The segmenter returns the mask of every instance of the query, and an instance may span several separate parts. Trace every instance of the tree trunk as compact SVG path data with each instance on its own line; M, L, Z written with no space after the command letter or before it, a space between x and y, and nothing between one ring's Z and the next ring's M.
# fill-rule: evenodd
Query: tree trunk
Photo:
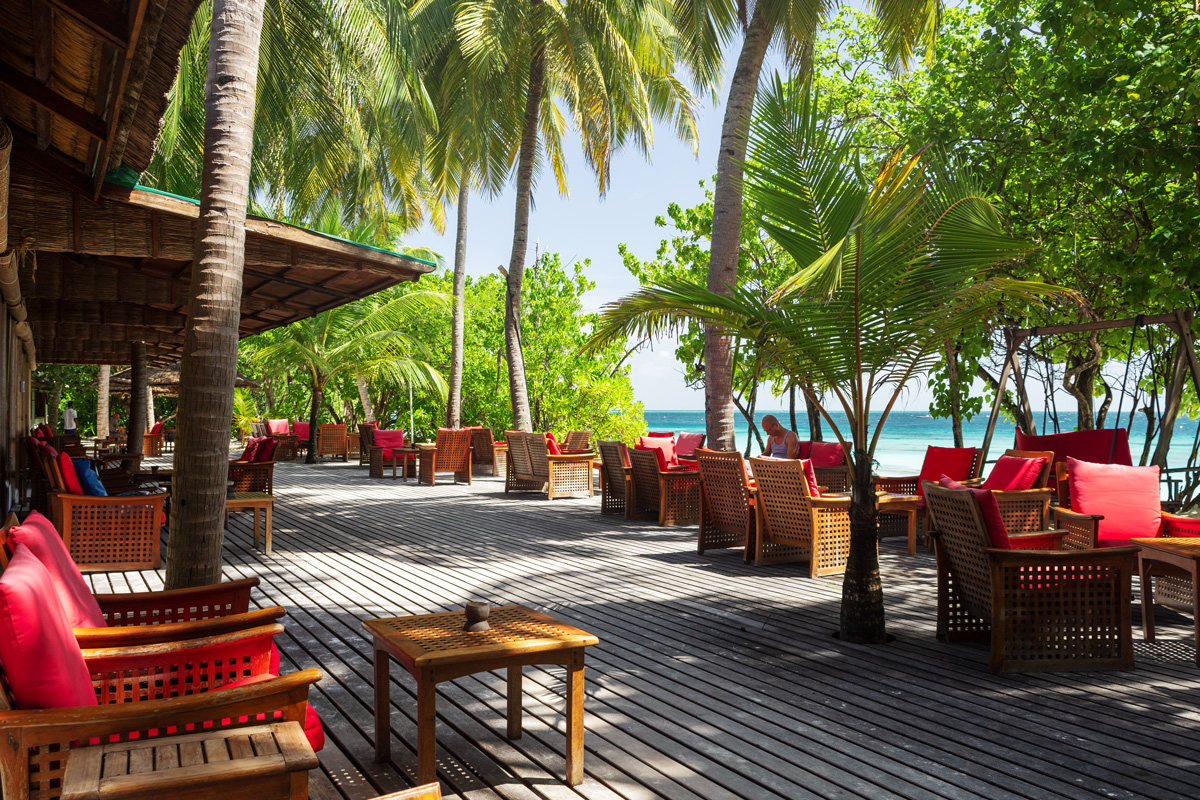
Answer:
M1158 426L1158 439L1155 445L1153 457L1150 463L1163 469L1167 468L1167 457L1181 403L1188 365L1184 342L1180 341L1175 348L1175 357L1171 374L1164 394L1162 416ZM1153 430L1148 427L1146 444L1148 447Z
M1099 344L1098 336L1093 332L1088 341L1089 354L1085 356L1075 355L1068 356L1068 367L1065 371L1062 383L1064 389L1075 398L1077 405L1077 430L1095 430L1094 409L1094 377L1100 368L1103 352Z
M851 489L850 522L850 546L843 583L839 636L842 641L863 644L882 644L886 642L884 606L878 556L878 539L875 490L871 470L872 461L865 449L855 446L854 479Z
M59 414L59 409L63 388L60 384L55 384L52 388L50 399L47 408L47 422L53 432L58 433L57 425Z
M307 452L305 463L310 464L317 464L317 451L319 428L319 416L320 408L323 398L323 385L314 377L312 387L312 395L309 420L310 426Z
M508 364L509 388L513 429L521 431L532 430L520 329L521 286L528 240L528 226L540 107L545 81L545 51L539 48L532 56L526 106L518 162L516 184L516 202L513 244L506 280L505 345ZM541 0L531 0L534 8L541 4Z
M805 386L804 398L806 407L806 412L808 420L810 440L816 442L823 441L823 436L821 424L821 416L820 411L812 396L816 391L811 383Z
M365 379L356 370L355 377L359 395L364 411L364 419L365 423L370 424L376 420L375 411L370 398L369 392L369 388Z
M729 295L737 285L743 199L742 178L750 117L764 57L771 40L771 31L761 6L756 6L731 80L720 140L714 195L713 225L707 286L710 291ZM719 450L730 450L735 448L735 431L732 400L733 355L730 337L708 327L705 332L704 354L706 427L708 447Z
M464 167L458 194L457 227L453 284L454 300L452 319L452 342L451 365L446 421L448 428L459 428L461 423L461 400L464 346L465 282L468 210L468 202L470 191L469 171Z
M99 365L98 375L97 416L96 434L98 438L106 438L110 435L109 428L110 407L109 398L110 389L109 382L111 371L110 365Z
M1096 426L1099 430L1105 428L1108 412L1112 402L1114 392L1105 379L1102 372L1097 371L1096 380L1098 380L1103 388L1105 395L1100 407L1096 415ZM1120 422L1119 418L1113 428L1120 427Z
M789 412L790 430L794 432L798 433L796 413L796 389L793 383L789 388Z
M945 346L946 374L947 378L954 448L964 448L963 437L961 400L958 385L958 371L956 347L952 341L947 340Z
M264 0L214 0L207 72L203 168L179 392L175 467L165 586L172 589L220 582L229 450L230 421L232 417L245 249L245 218L248 199L259 44Z
M146 429L145 418L146 405L145 396L148 390L146 383L146 346L144 342L131 342L130 395L130 409L126 429L127 444L126 452L131 455L143 455L143 436ZM125 469L131 471L140 466L137 460L131 459L123 462Z
M146 420L147 430L152 429L156 422L154 404L154 397L152 388L147 387L146 396Z

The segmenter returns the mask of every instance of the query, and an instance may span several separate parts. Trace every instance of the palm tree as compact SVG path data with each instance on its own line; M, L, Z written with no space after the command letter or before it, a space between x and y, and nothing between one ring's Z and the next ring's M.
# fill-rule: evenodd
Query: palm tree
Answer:
M177 463L172 489L174 511L171 515L166 580L169 589L220 582L229 428L233 405L244 257L246 208L249 194L253 117L249 112L254 106L263 0L214 0L206 97L203 173L199 195L200 211L190 289L178 404Z
M811 0L759 0L747 21L749 2L738 0L737 4L704 0L675 3L675 24L688 41L688 60L695 70L703 70L706 64L720 63L720 45L739 32L743 34L742 46L730 82L722 127L714 192L714 217L707 287L714 292L733 295L738 279L738 252L742 219L742 181L750 117L765 55L772 41L779 41L791 63L807 65L818 25L833 4ZM889 64L896 70L908 65L922 42L931 54L941 8L940 0L907 0L897 3L870 0L869 5L880 20L881 47ZM730 338L718 330L706 330L704 353L706 422L709 447L733 450L735 433L732 402L733 360Z
M682 281L647 288L607 308L590 346L620 337L659 335L694 318L738 340L758 343L763 358L799 383L842 444L851 446L854 479L851 506L851 547L844 580L840 632L844 640L865 643L885 642L882 589L879 577L872 464L879 437L891 409L911 379L935 366L945 342L995 316L1003 305L1038 302L1044 295L1071 296L1053 287L995 276L995 266L1023 256L1030 246L1003 233L994 209L966 176L938 165L925 151L896 151L872 173L857 161L853 128L820 116L812 90L791 92L777 79L764 95L752 129L756 159L747 165L749 194L762 215L760 224L801 266L768 303L741 287L722 292ZM840 429L829 412L829 397L846 415L849 430ZM869 425L872 406L882 400L882 413L872 432ZM827 389L824 397L808 390L813 381Z
M549 3L539 0L512 3L495 0L429 0L425 12L453 28L467 65L473 73L505 87L495 100L502 105L494 118L518 120L519 142L515 155L516 201L512 250L506 276L505 342L514 428L529 431L531 423L520 334L520 296L527 249L529 213L536 171L547 161L555 173L560 193L567 192L561 141L569 125L579 131L585 155L596 175L601 193L607 188L612 152L629 143L645 151L652 141L652 119L669 119L683 138L695 142L695 102L690 92L674 76L677 53L683 45L670 24L669 5L658 2Z
M420 342L401 330L406 323L420 316L447 307L447 296L434 292L417 291L382 302L368 300L337 307L265 335L265 344L253 357L257 364L309 375L311 389L310 434L307 463L316 463L320 408L328 382L343 373L353 373L367 380L380 379L445 395L446 387L441 374L427 361L428 353Z

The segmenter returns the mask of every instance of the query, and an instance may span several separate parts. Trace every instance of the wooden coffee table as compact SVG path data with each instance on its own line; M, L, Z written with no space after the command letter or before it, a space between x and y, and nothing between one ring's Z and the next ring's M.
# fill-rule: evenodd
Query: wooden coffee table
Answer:
M916 537L919 496L890 493L877 493L876 501L879 512L905 516L907 524L908 555L914 555L916 551ZM839 491L837 492L823 492L822 497L851 497L851 491Z
M254 545L257 549L259 542L259 509L263 511L265 535L264 542L264 553L269 555L272 551L273 506L275 496L262 492L238 492L227 498L226 511L250 508L254 516Z
M567 667L566 728L566 783L578 785L583 777L584 648L598 643L597 637L519 604L491 608L488 631L464 633L464 611L367 620L361 624L373 636L374 652L376 762L390 761L390 659L395 659L417 680L418 784L436 780L436 684L474 673L507 668L507 734L510 739L519 739L522 733L521 706L522 666L534 664L559 664Z
M1144 640L1155 641L1153 605L1153 577L1170 577L1190 579L1192 592L1191 605L1194 621L1194 639L1196 647L1196 662L1200 666L1200 616L1196 616L1200 606L1200 538L1190 537L1165 537L1161 538L1133 538L1130 542L1139 546L1139 569Z

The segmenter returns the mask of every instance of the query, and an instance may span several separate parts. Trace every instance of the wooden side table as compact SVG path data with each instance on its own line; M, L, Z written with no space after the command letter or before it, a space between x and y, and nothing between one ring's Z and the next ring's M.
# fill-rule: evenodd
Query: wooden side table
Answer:
M202 733L144 739L72 749L67 756L61 791L61 800L120 800L124 798L168 797L221 797L225 800L305 800L308 796L308 771L318 766L318 761L298 722L213 730Z
M1144 641L1155 641L1155 627L1153 610L1154 600L1153 577L1167 577L1189 580L1191 585L1191 609L1194 620L1195 661L1200 666L1200 579L1200 537L1164 537L1160 538L1133 538L1130 542L1139 546L1139 569Z
M227 498L226 511L250 508L254 516L254 545L257 549L259 542L259 509L263 511L265 532L264 541L264 553L269 555L272 551L273 506L275 499L273 495L262 492L238 492Z
M464 611L367 620L361 624L373 636L374 652L376 762L390 761L390 659L398 661L417 681L418 753L418 783L436 781L436 683L479 672L507 668L507 734L510 739L520 738L522 732L521 711L522 666L533 664L559 664L567 666L566 731L566 781L571 786L581 783L583 775L584 648L599 642L597 637L523 606L492 607L489 619L490 631L464 632Z

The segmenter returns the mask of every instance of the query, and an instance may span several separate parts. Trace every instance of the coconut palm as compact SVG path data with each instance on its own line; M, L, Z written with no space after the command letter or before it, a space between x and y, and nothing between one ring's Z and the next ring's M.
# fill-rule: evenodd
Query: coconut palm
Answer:
M770 44L777 41L792 64L807 65L818 24L836 4L814 0L760 0L756 3L706 0L682 0L674 4L674 24L688 42L688 62L702 74L706 64L720 63L721 45L741 33L742 45L731 79L724 113L714 189L714 216L707 286L714 292L732 294L737 285L739 244L743 210L742 182L749 121L765 55ZM867 4L880 20L881 50L889 64L897 70L908 64L923 44L931 55L941 8L940 0L904 0L896 3L871 0ZM729 337L715 330L706 331L704 354L707 439L713 448L734 449L734 419L732 402L733 356Z
M735 339L755 343L762 357L804 388L840 442L851 447L854 479L851 506L851 547L844 581L840 631L846 641L881 643L885 638L882 591L878 569L876 507L871 468L879 437L891 409L912 379L934 367L945 342L997 315L1002 306L1037 302L1045 296L1070 294L1041 284L1018 281L997 275L995 267L1023 256L1030 246L1003 233L997 213L965 175L940 165L926 151L897 151L871 171L857 161L853 130L822 118L811 90L791 92L777 79L762 96L751 134L756 158L747 165L747 190L762 215L760 224L801 266L768 302L742 288L719 293L698 284L678 282L649 287L606 308L590 346L621 337L661 335L696 319ZM828 411L832 404L844 411L849 429L840 428ZM869 425L872 406L883 408L872 432ZM811 381L828 388L823 397L807 390Z
M505 87L497 97L504 118L516 114L519 137L515 167L516 202L512 250L506 276L505 342L514 428L528 430L531 424L520 336L520 297L528 238L528 220L536 172L547 162L554 171L560 193L567 192L561 140L570 126L579 133L585 156L596 175L601 193L607 189L612 152L629 144L646 152L653 139L653 119L669 120L684 138L695 142L695 100L675 75L676 57L683 44L670 24L670 5L662 0L575 0L568 2L477 0L427 0L422 11L441 23L441 29L452 26L469 70Z
M367 300L341 306L264 335L264 344L252 357L257 364L309 376L311 393L310 434L307 463L315 463L319 415L326 384L343 373L353 373L367 380L386 380L404 386L433 391L444 397L446 392L444 379L428 360L429 354L421 342L401 330L405 324L418 317L448 307L446 295L418 290L382 302Z

